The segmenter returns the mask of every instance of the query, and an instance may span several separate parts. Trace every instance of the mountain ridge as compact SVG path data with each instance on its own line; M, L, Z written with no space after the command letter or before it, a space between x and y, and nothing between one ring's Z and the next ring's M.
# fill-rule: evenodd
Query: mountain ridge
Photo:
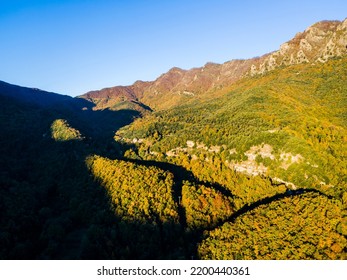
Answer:
M63 101L72 100L73 98L69 96L56 93L52 92L48 92L37 88L32 88L15 85L2 81L0 81L0 95L30 103L42 106L48 105L52 105Z
M262 74L280 67L304 63L324 63L329 59L338 56L342 56L347 54L347 19L340 21L320 21L310 26L302 32L298 32L292 39L280 45L280 49L261 56L248 59L234 59L221 64L209 62L201 67L197 67L186 70L176 67L174 67L153 81L138 81L129 86L117 86L85 93L79 97L91 100L91 96L106 107L110 99L117 99L121 98L130 102L135 100L139 102L143 103L156 110L169 108L183 103L190 99L195 99L199 97L225 88L244 77Z

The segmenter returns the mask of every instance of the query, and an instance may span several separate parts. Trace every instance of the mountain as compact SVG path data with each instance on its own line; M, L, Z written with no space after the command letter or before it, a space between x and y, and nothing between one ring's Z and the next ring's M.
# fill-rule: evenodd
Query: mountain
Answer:
M32 104L42 106L48 106L53 105L58 103L62 103L73 99L70 97L65 95L61 95L56 93L48 92L38 89L34 88L30 88L14 85L1 81L0 82L0 96L11 98L24 103Z
M281 46L280 50L249 60L234 60L221 64L207 63L204 67L187 70L173 68L152 82L137 81L132 86L121 86L89 92L82 96L75 98L0 82L0 259L285 259L347 259L347 83L346 20L316 23Z
M321 22L313 25L282 46L280 50L256 59L242 61L233 61L220 65L211 63L202 68L185 71L176 67L161 76L146 89L141 100L157 110L116 131L115 140L129 146L124 158L158 163L163 162L182 167L191 172L192 178L182 180L180 194L185 215L186 227L194 231L206 230L203 240L198 246L197 255L203 259L318 259L333 258L346 250L346 228L347 169L347 117L347 80L346 21ZM238 75L231 75L225 83L213 84L222 67L232 63L237 66L248 64ZM337 222L334 233L323 226L323 220L329 216ZM203 73L195 81L203 81L199 87L193 87L194 77L199 71ZM320 242L307 236L310 231L314 237L320 231ZM325 213L319 212L329 204L332 208ZM327 240L327 236L337 238L331 244ZM306 243L309 238L316 245L312 246ZM334 252L318 249L330 247ZM279 253L270 248L283 248ZM313 223L317 228L311 228Z
M85 99L95 104L97 109L103 109L108 108L114 110L129 109L133 109L143 113L147 111L152 111L149 107L139 101L143 91L147 86L148 83L140 81L129 87L124 86L120 86L111 88L106 88L99 91L91 91L79 97L82 99Z
M334 259L345 254L347 242L347 217L346 213L347 183L347 114L347 56L332 58L326 62L317 64L302 63L275 69L264 74L243 78L233 84L225 94L217 97L158 111L139 119L117 131L115 140L129 146L124 158L155 163L164 168L163 162L182 167L192 173L192 178L183 178L179 194L182 198L186 227L194 231L207 230L198 246L197 255L203 259ZM330 225L336 229L331 232ZM176 183L179 177L175 173ZM329 238L335 239L329 244ZM324 207L330 208L325 212ZM319 235L317 239L311 237Z
M281 45L279 50L256 58L241 60L232 60L222 64L208 63L202 67L185 70L175 67L151 82L137 82L130 86L122 87L121 86L95 91L80 96L87 99L92 95L94 99L101 103L103 107L111 107L115 104L125 100L131 102L136 100L145 104L154 109L166 109L186 102L190 102L202 98L208 98L215 95L229 87L232 84L243 77L252 76L262 74L280 67L305 63L324 63L330 58L345 55L347 52L347 18L343 21L323 21L312 25L303 32L297 33L294 38Z
M87 241L91 227L99 226L96 215L114 222L114 215L109 209L107 197L89 173L85 163L88 154L111 155L116 156L121 153L120 145L114 142L112 137L117 129L131 122L140 115L137 111L127 110L114 111L108 110L91 110L96 105L84 99L70 97L35 89L27 88L0 82L0 166L0 259L55 259L104 258L88 245L94 243Z
M142 139L138 149L143 149L144 155L161 154L168 158L173 158L184 154L192 159L202 158L219 157L231 168L252 175L270 175L279 181L293 182L292 186L317 184L323 187L342 183L346 175L342 168L338 174L337 166L344 167L345 147L344 138L347 123L346 114L347 103L346 98L346 81L347 73L345 69L347 57L327 61L319 67L309 64L293 65L283 69L274 70L265 75L244 78L233 85L229 93L220 97L192 104L179 106L168 110L164 110L137 120L128 127L123 128L117 132L115 139L133 143L135 139ZM334 183L329 179L332 174L335 178ZM288 171L295 167L295 173ZM331 156L331 162L325 161ZM336 172L330 172L334 168Z
M73 98L70 96L60 94L46 91L36 88L31 88L15 85L0 81L0 97L5 98L19 104L22 104L26 106L33 106L37 108L41 108L63 110L70 110L74 111L79 110L89 110L96 105L84 99Z
M343 21L322 21L312 25L303 32L297 33L293 39L281 45L279 50L264 56L261 59L258 63L252 65L249 74L252 75L261 74L267 71L270 71L278 67L304 63L324 63L330 58L345 55L347 52L347 18Z

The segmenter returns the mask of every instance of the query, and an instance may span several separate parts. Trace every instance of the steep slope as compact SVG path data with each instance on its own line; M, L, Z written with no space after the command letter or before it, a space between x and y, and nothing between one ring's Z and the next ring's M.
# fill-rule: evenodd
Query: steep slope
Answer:
M269 176L275 181L292 189L299 187L315 188L338 194L340 189L346 187L346 149L347 121L346 117L347 99L347 74L346 70L347 56L317 65L305 64L295 65L269 72L265 75L245 78L235 83L228 94L208 101L177 107L135 121L131 126L121 129L116 135L116 139L135 143L139 143L139 153L144 157L165 158L170 161L182 157L187 157L192 164L200 160L213 161L216 157L233 170L251 175Z
M297 33L295 37L282 45L279 50L256 58L241 60L232 60L222 64L208 63L202 67L185 70L175 67L151 82L136 82L134 85L126 87L116 87L93 92L92 96L103 108L110 107L114 107L116 103L127 101L139 101L147 105L153 109L157 110L170 108L185 103L212 97L225 93L227 88L242 77L262 74L280 67L304 63L324 63L330 58L342 56L347 54L347 18L343 21L325 21L319 22L311 26L304 31ZM88 99L91 93L80 96Z
M347 242L347 214L346 210L347 188L347 113L347 56L330 58L324 63L301 63L275 69L261 74L242 78L229 87L229 92L213 99L182 105L166 110L162 110L138 120L117 132L114 139L124 142L129 148L124 156L155 162L168 162L188 169L199 182L183 182L182 201L188 229L205 230L198 243L198 257L205 259L345 259ZM210 190L206 185L214 186Z
M263 57L258 63L251 66L251 70L246 74L254 75L263 73L274 69L280 66L286 66L295 64L306 63L326 62L329 59L334 57L346 55L347 53L347 18L343 22L337 21L322 21L314 24L302 32L297 33L293 39L281 45L280 50L274 52Z

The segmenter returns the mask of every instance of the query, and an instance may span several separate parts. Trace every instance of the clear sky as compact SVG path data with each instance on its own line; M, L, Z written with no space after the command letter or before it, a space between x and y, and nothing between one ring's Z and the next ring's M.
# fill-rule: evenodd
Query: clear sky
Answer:
M207 62L223 63L228 60L258 56L278 49L280 44L292 38L296 33L321 20L342 20L347 17L347 0L308 1L300 0L253 1L249 0L61 0L0 0L0 80L15 84L76 96L91 90L118 85L129 85L138 80L153 80L174 66L186 69L203 66Z

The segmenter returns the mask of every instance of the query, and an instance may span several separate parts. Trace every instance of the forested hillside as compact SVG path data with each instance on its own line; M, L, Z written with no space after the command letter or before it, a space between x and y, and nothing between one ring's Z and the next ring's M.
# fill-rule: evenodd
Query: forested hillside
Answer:
M209 63L203 68L190 71L174 68L153 82L137 82L130 87L119 87L90 92L82 97L74 98L0 82L0 259L347 259L347 57L342 51L347 20L343 22L328 22L316 24L299 34L279 51L271 54L280 57L283 63L271 67L270 54L253 60L232 77L225 72L220 84L215 84L214 80L225 67ZM312 48L305 59L291 63L286 60L286 55L298 54L306 45L300 42L311 39ZM322 46L313 44L318 33L322 35ZM198 85L200 90L194 93L191 89ZM331 47L331 52L325 53L327 45Z
M125 156L155 161L163 161L182 166L191 172L200 183L185 183L182 190L182 205L185 209L188 228L217 228L205 234L197 252L201 258L282 259L308 259L345 258L346 248L346 170L347 133L346 129L347 87L346 58L339 58L320 65L303 64L275 70L264 75L243 79L231 86L228 94L214 100L179 106L169 110L161 111L137 120L129 126L123 128L116 133L115 139L129 146ZM252 237L255 233L255 226L259 235ZM228 242L223 235L228 235ZM310 239L315 235L317 240ZM279 247L284 251L278 252Z
M130 126L117 131L115 139L137 143L140 156L146 158L159 158L174 162L187 161L193 166L201 162L213 162L217 161L231 169L250 175L258 175L267 177L278 183L284 183L290 190L299 187L314 188L333 195L341 195L346 183L346 131L347 85L346 58L332 60L320 66L304 64L273 71L265 75L244 79L232 86L228 94L208 102L198 102L194 105L182 106L169 110L156 113L136 121Z

